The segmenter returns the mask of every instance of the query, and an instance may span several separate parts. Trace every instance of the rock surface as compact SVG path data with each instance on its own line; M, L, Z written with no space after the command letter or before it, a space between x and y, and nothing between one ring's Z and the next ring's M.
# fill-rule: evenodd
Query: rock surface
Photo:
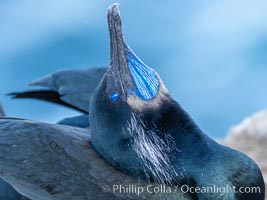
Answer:
M244 121L239 124L232 127L227 135L225 139L221 140L221 143L227 146L231 147L240 151L246 154L252 158L260 167L264 177L265 183L265 192L267 188L267 109L254 114L250 117L244 119Z

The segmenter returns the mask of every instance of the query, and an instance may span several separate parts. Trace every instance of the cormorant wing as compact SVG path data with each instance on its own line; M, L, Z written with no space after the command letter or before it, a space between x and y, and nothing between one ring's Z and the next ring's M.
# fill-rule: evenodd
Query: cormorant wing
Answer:
M11 199L22 200L27 200L29 199L25 197L20 194L11 187L10 184L7 183L1 179L0 180L0 199L11 200ZM4 117L5 115L4 109L3 108L1 102L0 103L0 117Z
M148 184L139 181L115 169L101 158L94 150L90 142L90 134L88 134L89 129L78 128L74 127L59 125L54 125L43 123L39 123L27 120L12 118L0 118L0 176L22 194L32 199L45 200L62 199L66 200L103 199L156 199L165 194L151 194L144 190L141 197L134 193L122 193L113 191L114 185L127 185L131 184L135 186ZM103 192L103 190L109 190L109 192ZM173 196L168 194L168 197Z
M21 92L17 92L11 93L9 94L15 98L30 98L39 99L63 105L69 107L73 108L84 113L88 113L90 99L91 95L97 86L107 69L103 67L96 68L92 68L80 70L65 70L50 74L30 83L29 86L39 86L47 88L49 90L36 90Z
M88 134L88 129L81 129L68 126L53 125L42 123L38 123L26 120L10 118L1 118L0 121L0 176L12 185L18 191L24 195L32 199L44 200L59 199L90 199L97 194L102 194L112 197L112 195L101 192L101 186L107 184L116 179L118 174L124 177L109 165L95 153L90 143L90 137Z

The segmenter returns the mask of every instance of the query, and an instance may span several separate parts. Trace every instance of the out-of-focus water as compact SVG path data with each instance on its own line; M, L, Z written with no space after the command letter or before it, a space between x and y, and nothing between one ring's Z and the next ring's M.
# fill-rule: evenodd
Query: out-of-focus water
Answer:
M158 71L171 93L191 115L205 132L211 136L216 137L223 137L230 126L241 121L245 117L256 111L266 108L267 104L267 94L266 90L267 82L267 2L263 0L249 1L238 0L234 1L172 1L158 2L150 0L140 2L130 0L126 1L120 1L123 20L123 28L126 40L132 48L145 63ZM109 62L109 40L106 19L106 10L113 1L63 0L54 1L50 0L44 1L24 0L26 1L0 1L0 98L8 115L50 122L55 122L64 117L76 115L76 112L46 103L29 100L11 100L3 94L26 89L26 83L45 74L65 68L83 68L93 66L106 66Z

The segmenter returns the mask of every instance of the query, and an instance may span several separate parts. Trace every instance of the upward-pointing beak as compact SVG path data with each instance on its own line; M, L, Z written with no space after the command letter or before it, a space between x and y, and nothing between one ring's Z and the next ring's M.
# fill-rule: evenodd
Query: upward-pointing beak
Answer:
M125 42L124 42L122 30L120 13L118 8L118 4L112 4L108 10L108 14L107 16L108 20L108 24L110 39L110 69L112 81L113 86L115 86L115 88L119 90L120 96L123 100L126 100L127 96L127 90L134 87L133 86L133 82L128 68L126 56L125 51Z
M120 13L118 8L118 4L114 4L109 8L108 13L108 23L110 38L110 65L113 66L123 65L125 66L127 65L125 55L124 45L123 32L122 34L121 20Z
M120 13L118 8L118 4L112 4L108 10L107 19L108 17L108 23L110 38L110 67L108 71L108 79L107 90L111 92L115 89L121 100L126 101L128 96L133 95L143 100L149 100L155 97L157 93L159 86L159 81L155 72L155 71L147 66L137 57L124 40L122 29Z

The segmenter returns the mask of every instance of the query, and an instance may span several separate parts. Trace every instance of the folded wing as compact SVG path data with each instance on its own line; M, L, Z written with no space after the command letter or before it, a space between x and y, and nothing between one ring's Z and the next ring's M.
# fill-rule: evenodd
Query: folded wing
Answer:
M143 195L139 196L135 193L121 193L117 191L112 191L113 185L120 185L125 186L131 184L135 186L144 186L146 183L138 181L132 177L128 176L114 168L102 159L94 150L90 142L90 136L87 129L78 128L60 125L52 125L44 123L39 123L27 120L11 118L0 118L0 177L12 185L18 191L31 199L46 200L60 199L69 200L74 199L78 200L91 199L156 199L162 195L158 194L154 195L144 191ZM110 187L110 191L105 193L101 187Z
M9 94L15 98L31 98L43 100L63 105L68 107L73 108L84 113L88 113L90 100L90 97L105 73L107 68L93 68L81 70L67 70L61 71L48 75L30 83L29 86L38 86L46 88L46 89L26 91L24 92L17 92L11 93Z

